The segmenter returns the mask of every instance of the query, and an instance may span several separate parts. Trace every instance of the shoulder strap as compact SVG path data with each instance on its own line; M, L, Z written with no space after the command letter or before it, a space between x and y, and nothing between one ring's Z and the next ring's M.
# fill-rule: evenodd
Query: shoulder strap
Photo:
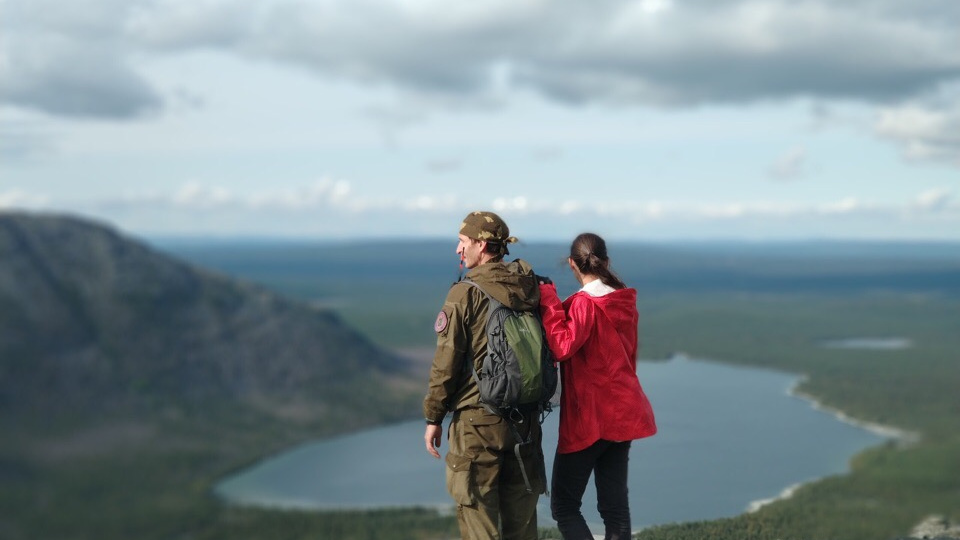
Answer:
M458 283L464 283L475 287L482 292L487 299L492 299L488 293L484 290L482 286L481 286L470 278L465 277Z
M460 281L477 288L488 300L488 304L484 326L485 333L490 320L493 310L502 305L486 292L479 284L472 280L465 277ZM473 378L478 387L480 386L480 380L475 365L471 360L470 364ZM486 408L492 412L496 413L497 412L485 404ZM489 341L487 345L489 348Z
M488 301L488 306L486 314L486 318L485 329L486 327L486 323L488 323L492 313L498 308L503 306L503 304L495 299L488 293L476 282L468 278L465 278L460 281L477 288L484 296Z

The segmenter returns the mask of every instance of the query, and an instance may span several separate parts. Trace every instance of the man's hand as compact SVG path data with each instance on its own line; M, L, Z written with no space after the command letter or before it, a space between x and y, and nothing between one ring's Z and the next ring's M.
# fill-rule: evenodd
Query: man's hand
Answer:
M547 284L551 284L553 283L551 279L549 277L545 276L535 275L536 280L537 279L538 283L542 285Z
M440 455L437 449L441 445L442 425L427 424L424 438L427 451L435 458L439 459Z

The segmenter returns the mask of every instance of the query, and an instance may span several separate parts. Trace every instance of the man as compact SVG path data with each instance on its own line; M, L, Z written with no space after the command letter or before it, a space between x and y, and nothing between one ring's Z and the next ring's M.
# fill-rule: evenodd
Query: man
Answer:
M537 310L539 303L538 281L529 264L521 260L505 263L502 258L508 254L507 244L516 242L503 219L491 212L474 212L465 217L460 227L457 251L463 264L470 270L466 275L484 290L460 281L453 285L436 320L437 346L431 370L428 392L422 404L427 425L424 438L427 451L438 460L442 431L441 423L448 411L453 413L448 435L449 449L446 459L447 488L457 505L457 516L463 540L535 540L537 536L536 503L546 486L543 462L540 426L536 412L525 414L515 426L521 438L530 438L531 444L520 445L522 462L515 455L516 436L507 420L481 406L473 369L480 367L486 351L486 313L488 302L483 291L506 306L520 310ZM529 476L530 490L525 483L522 469L524 465Z

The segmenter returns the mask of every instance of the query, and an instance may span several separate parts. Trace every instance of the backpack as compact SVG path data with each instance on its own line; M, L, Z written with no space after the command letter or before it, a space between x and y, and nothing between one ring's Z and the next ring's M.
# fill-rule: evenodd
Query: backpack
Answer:
M539 412L541 424L552 409L550 401L556 390L558 381L558 372L554 358L549 348L538 310L525 311L515 310L504 305L492 297L477 283L468 278L461 281L478 288L488 300L487 316L485 327L487 338L487 349L478 372L472 365L473 377L479 388L480 402L488 409L506 420L517 442L514 448L527 492L533 492L521 454L521 446L532 443L531 435L524 439L516 425L525 421L523 413L533 411ZM541 458L541 474L546 477Z
M558 380L558 372L554 358L547 343L545 333L538 310L522 311L511 309L490 296L475 282L469 279L463 281L478 288L488 300L486 323L487 348L479 373L473 365L473 376L479 387L480 401L487 409L506 418L514 418L515 412L522 413L532 411L548 414L552 409L550 401L556 391Z

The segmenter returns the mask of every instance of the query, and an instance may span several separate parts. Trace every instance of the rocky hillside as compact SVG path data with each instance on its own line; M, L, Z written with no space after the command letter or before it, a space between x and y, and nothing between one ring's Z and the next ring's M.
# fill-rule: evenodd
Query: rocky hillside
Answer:
M75 218L21 213L0 213L0 410L111 406L172 400L235 399L247 401L321 399L326 390L365 380L388 380L406 369L406 361L373 346L334 314L283 298L261 287L187 265L103 225Z

